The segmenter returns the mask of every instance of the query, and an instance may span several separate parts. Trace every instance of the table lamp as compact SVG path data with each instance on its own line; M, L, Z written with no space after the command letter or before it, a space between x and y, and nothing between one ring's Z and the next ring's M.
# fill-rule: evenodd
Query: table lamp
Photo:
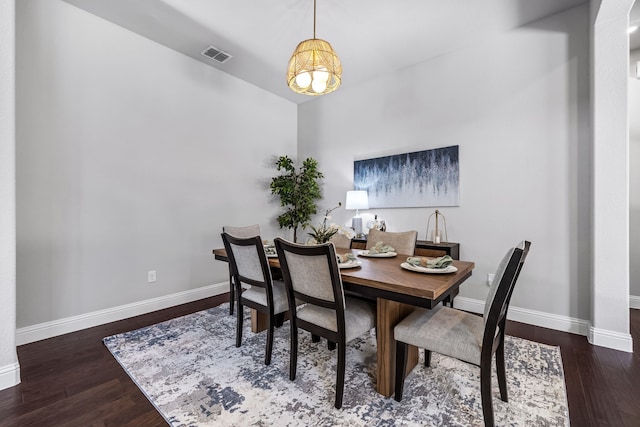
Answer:
M347 191L346 198L345 209L350 210L356 210L356 215L352 219L352 227L356 234L356 238L359 238L363 237L362 226L362 217L360 217L359 212L360 209L369 209L368 195L367 191L356 190L354 191Z

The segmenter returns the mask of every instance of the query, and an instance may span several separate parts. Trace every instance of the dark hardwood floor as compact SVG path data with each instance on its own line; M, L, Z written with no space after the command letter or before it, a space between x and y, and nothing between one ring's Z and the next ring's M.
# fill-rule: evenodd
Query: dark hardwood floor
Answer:
M121 368L102 343L103 337L131 330L215 306L228 300L227 294L80 331L18 347L18 355L21 368L22 384L0 392L0 426L143 426L166 425L162 418ZM638 349L640 344L640 310L631 310L631 331L634 341L634 354L625 353L589 345L585 337L509 321L507 330L508 334L561 347L565 373L571 423L573 427L593 426L640 427L640 357Z

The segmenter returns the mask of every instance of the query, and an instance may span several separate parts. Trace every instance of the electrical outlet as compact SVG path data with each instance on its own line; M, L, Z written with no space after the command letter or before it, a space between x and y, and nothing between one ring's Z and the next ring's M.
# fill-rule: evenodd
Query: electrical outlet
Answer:
M150 270L152 271L148 271L148 283L151 283L156 282L156 270Z
M487 276L487 286L491 286L492 283L495 277L495 274L493 274L489 273Z

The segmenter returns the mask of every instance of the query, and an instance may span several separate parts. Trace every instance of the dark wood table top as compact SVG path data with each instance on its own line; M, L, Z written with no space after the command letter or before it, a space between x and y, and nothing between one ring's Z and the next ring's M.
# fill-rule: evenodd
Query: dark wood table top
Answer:
M457 272L444 274L432 274L415 272L406 270L399 265L409 256L400 254L395 257L389 258L377 258L358 256L357 258L361 263L360 267L340 269L340 271L345 289L359 292L372 297L379 297L430 308L451 295L455 296L461 283L471 276L475 263L465 261L454 261L453 265L457 268ZM226 250L216 248L213 252L217 260L227 261ZM269 258L269 264L273 267L280 268L279 259L275 258ZM338 248L336 252L342 254L350 251L357 255L361 250L351 250Z

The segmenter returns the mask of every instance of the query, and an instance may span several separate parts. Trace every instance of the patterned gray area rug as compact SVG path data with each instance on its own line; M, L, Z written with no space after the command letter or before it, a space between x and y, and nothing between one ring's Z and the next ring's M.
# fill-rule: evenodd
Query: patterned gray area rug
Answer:
M297 377L295 381L289 381L289 322L276 330L271 366L263 365L266 333L254 334L249 331L250 322L247 318L242 347L235 348L235 316L228 315L228 303L217 307L137 330L104 338L105 345L171 426L414 426L483 426L479 387L479 368L433 353L431 368L426 368L420 363L407 378L402 403L380 395L375 392L376 343L374 331L351 342L347 349L347 365L343 409L334 409L336 352L327 350L326 340L313 344L308 333L301 331ZM506 353L509 403L501 402L494 372L494 410L497 425L522 426L569 426L568 409L560 348L507 336Z

